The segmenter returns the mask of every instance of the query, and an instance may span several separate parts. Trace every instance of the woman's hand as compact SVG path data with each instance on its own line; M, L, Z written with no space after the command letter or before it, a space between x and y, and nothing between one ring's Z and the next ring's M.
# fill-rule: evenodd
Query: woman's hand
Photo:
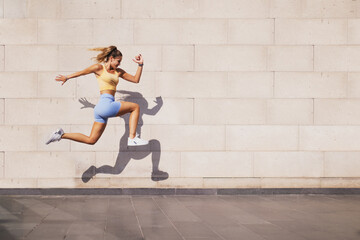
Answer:
M136 58L132 60L134 61L134 62L139 64L143 64L144 60L143 62L143 58L141 54L138 55L134 57Z
M62 75L58 75L55 80L57 81L61 81L62 82L62 86L68 79L67 77Z

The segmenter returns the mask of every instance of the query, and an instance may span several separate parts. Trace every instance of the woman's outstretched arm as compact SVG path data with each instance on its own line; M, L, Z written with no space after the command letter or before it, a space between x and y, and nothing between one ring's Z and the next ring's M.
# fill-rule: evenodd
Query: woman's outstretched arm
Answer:
M101 64L95 64L83 70L66 76L62 75L58 75L55 80L57 81L61 81L62 83L62 85L68 80L72 78L74 78L85 75L92 73L94 73L102 69L102 68Z
M139 83L143 68L143 62L144 62L143 58L141 54L140 54L134 58L133 61L139 64L137 71L134 77L133 75L132 75L126 72L122 69L119 69L120 73L120 77L128 81L135 83Z

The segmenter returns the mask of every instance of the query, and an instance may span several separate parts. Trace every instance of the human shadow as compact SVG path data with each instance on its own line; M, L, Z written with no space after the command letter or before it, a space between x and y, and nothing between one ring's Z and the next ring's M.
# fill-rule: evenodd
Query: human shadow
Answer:
M160 181L168 179L168 173L160 170L159 166L161 154L161 145L159 141L155 139L149 140L149 145L143 146L129 147L127 144L129 133L129 118L130 114L126 114L120 117L125 120L125 133L121 138L119 144L119 152L114 166L104 165L98 168L92 165L82 174L82 181L86 183L97 174L110 174L117 175L123 172L125 168L131 159L138 160L144 159L146 157L151 154L152 162L152 168L151 179L154 181ZM116 91L121 94L120 100L132 102L139 104L140 108L140 114L137 128L137 132L141 135L141 131L143 124L143 116L144 114L152 116L156 115L162 106L163 105L163 101L161 97L156 97L155 103L157 104L152 109L148 109L149 105L145 98L139 92L123 91ZM90 103L85 97L78 100L84 106L80 108L94 108L95 104Z

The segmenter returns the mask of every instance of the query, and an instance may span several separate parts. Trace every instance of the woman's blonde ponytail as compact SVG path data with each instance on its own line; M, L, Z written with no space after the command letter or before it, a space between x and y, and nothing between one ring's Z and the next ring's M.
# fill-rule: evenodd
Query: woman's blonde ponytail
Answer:
M107 62L110 56L115 57L122 56L122 53L118 50L116 46L110 46L108 47L101 47L89 49L91 51L100 51L101 53L96 56L91 59L95 59L98 63Z

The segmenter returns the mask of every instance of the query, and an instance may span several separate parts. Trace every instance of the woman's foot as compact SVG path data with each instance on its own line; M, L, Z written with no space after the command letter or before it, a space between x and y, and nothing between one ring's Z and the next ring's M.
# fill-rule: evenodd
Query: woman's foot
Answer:
M135 138L131 139L132 138L128 138L128 146L138 146L147 145L149 142L146 140L140 139L138 134L136 134Z
M60 141L61 139L61 137L64 133L63 129L61 128L59 129L58 129L53 133L52 134L49 139L46 143L47 144L48 144L55 141Z

